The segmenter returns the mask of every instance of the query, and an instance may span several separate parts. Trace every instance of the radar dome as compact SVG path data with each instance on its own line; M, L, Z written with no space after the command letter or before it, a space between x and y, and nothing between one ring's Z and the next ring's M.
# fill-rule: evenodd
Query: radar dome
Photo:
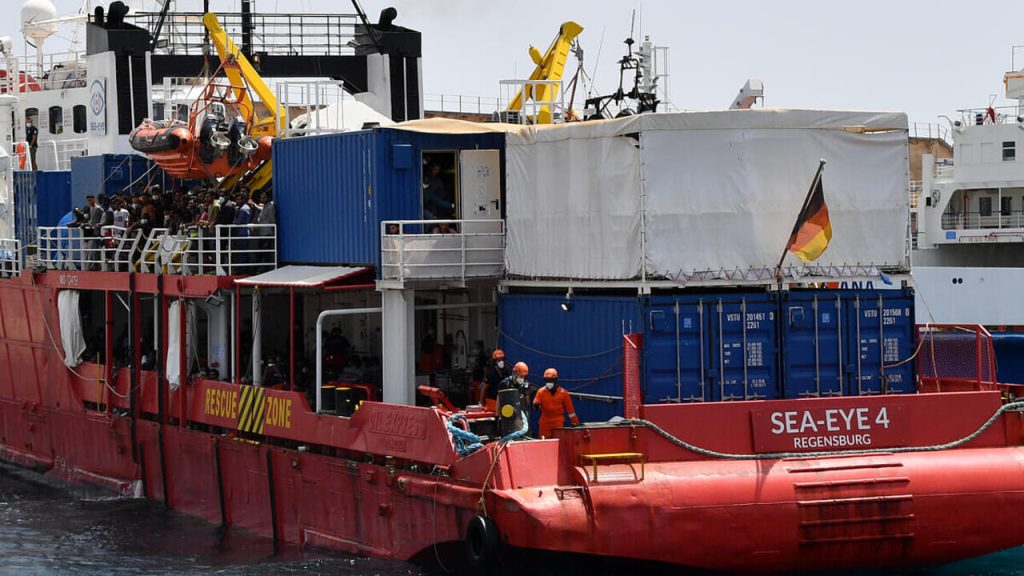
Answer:
M22 32L28 37L38 41L42 40L54 34L57 30L57 26L52 20L57 19L57 10L51 0L26 0L21 9ZM43 24L37 22L51 21Z

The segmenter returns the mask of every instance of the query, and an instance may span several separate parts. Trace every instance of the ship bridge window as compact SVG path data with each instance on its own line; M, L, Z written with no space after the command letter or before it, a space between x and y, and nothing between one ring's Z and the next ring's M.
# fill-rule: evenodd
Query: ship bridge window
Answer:
M1002 157L1003 161L1011 161L1015 160L1015 141L1004 141L1002 146Z
M84 134L87 130L87 109L85 105L75 105L73 108L73 132L77 134Z
M49 115L49 133L54 134L63 134L63 108L60 106L51 106L48 111Z

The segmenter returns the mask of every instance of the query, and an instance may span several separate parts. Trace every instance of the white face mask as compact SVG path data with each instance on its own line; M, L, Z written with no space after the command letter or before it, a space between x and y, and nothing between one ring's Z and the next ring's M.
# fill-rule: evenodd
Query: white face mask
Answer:
M525 378L523 377L516 377L516 379L515 379L518 384L523 385L525 382Z
M498 360L497 363L498 368L504 368L505 364L504 360Z
M553 389L554 385L554 383L552 382L547 382L545 385L546 389L550 390L549 391Z

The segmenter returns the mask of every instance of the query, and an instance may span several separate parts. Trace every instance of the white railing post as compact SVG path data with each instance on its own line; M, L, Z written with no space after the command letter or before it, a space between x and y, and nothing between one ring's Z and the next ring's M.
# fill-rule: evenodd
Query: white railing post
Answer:
M399 222L399 281L405 281L405 269L406 265L405 258L405 237L404 222Z
M461 273L461 278L466 279L466 241L465 226L461 225L458 233L460 237L460 251Z

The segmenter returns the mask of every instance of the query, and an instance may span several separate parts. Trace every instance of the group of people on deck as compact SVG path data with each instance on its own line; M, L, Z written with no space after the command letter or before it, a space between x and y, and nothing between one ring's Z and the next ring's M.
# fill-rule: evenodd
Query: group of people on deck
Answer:
M580 421L576 414L569 392L559 385L558 371L554 368L548 368L543 372L544 385L539 387L532 385L527 379L529 368L525 362L516 362L510 369L506 361L504 350L495 349L486 368L480 396L486 409L490 411L496 411L499 390L515 389L528 398L533 392L532 407L540 412L539 425L539 437L550 438L554 428L563 427L567 416L572 425L579 425Z

